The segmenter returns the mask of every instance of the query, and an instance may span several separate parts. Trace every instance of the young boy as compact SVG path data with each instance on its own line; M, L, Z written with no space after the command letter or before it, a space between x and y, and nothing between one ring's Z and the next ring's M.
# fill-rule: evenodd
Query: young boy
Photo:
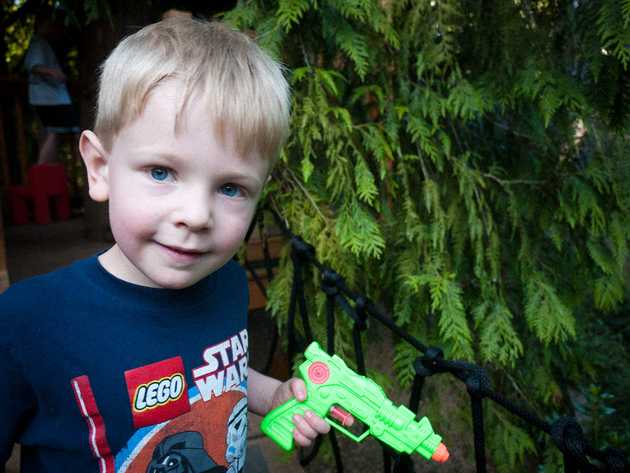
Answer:
M79 145L87 170L90 197L98 201L108 201L111 227L116 243L106 252L55 272L13 285L0 298L0 465L4 465L15 441L21 444L22 472L242 472L244 467L248 409L262 415L293 396L305 400L305 384L296 378L283 383L247 368L247 285L244 271L232 260L251 222L258 199L287 132L289 107L288 87L278 66L244 35L219 24L178 18L151 25L122 41L106 61L102 71L95 131L83 131ZM294 419L296 444L304 446L329 429L327 422L310 412Z

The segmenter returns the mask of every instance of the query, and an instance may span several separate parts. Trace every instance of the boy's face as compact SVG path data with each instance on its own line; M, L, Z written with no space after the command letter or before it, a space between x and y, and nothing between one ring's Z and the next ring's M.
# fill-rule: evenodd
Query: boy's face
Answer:
M233 138L228 135L223 144L215 134L202 103L193 96L183 114L176 134L175 127L177 81L167 81L152 92L140 117L122 130L115 138L110 152L105 154L102 166L90 180L90 194L97 200L109 200L110 225L117 244L99 258L106 269L119 278L140 285L175 289L190 286L224 265L235 253L242 242L254 214L257 202L269 171L269 163L256 154L242 156L235 152ZM86 158L89 173L90 163Z

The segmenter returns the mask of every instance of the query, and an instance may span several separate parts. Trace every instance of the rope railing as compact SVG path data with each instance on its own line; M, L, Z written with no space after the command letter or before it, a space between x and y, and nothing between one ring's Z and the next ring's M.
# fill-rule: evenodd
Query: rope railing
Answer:
M301 319L305 342L313 341L304 290L304 271L307 265L315 267L321 275L321 289L326 296L326 352L334 354L335 320L336 308L351 319L353 326L352 334L358 374L366 375L365 360L361 340L361 332L366 329L368 317L374 319L421 352L414 362L415 375L408 404L411 411L417 414L426 379L433 375L447 373L464 383L470 399L476 469L477 473L485 473L487 469L483 415L484 399L492 401L533 427L551 436L552 441L562 454L565 472L602 472L617 473L630 472L630 464L624 452L616 448L596 449L589 443L576 419L572 417L562 417L551 423L544 420L521 405L510 400L493 390L491 380L483 368L473 363L457 360L447 360L441 348L427 346L395 324L394 320L367 297L348 288L342 276L316 259L314 248L289 230L277 213L270 209L276 223L290 242L293 277L287 320L288 358L291 367L296 354L302 351L306 343L299 343L296 333L296 317L298 310ZM409 456L395 454L382 444L384 473L413 473L413 464ZM309 453L301 448L299 452L300 463L305 466L315 458L322 443L319 436ZM343 464L335 432L331 430L329 437L338 473L343 473ZM267 369L276 349L278 336L275 328ZM246 263L246 268L251 271L255 280L260 281L255 273L255 269ZM267 262L267 276L271 280L272 272ZM269 261L269 254L267 250L264 257ZM263 246L267 244L263 235Z

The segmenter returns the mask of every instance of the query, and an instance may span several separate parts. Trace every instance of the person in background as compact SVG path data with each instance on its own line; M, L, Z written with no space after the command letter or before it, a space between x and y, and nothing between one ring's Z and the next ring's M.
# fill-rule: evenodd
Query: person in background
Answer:
M46 9L37 15L35 27L36 31L30 43L25 59L25 67L28 73L28 91L29 103L34 109L37 116L41 122L42 130L39 140L38 164L51 163L59 161L58 154L59 134L68 133L78 134L80 130L78 117L66 86L67 78L61 67L57 57L50 42L61 34L61 26L58 18L54 19L54 11Z

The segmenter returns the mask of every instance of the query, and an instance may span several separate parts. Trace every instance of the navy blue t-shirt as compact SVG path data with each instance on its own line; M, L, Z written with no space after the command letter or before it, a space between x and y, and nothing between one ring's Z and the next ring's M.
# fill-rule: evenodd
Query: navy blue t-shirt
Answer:
M247 428L247 364L248 346L247 321L248 291L244 270L234 261L190 287L179 290L149 288L128 283L110 275L93 256L60 270L15 284L0 296L0 472L7 460L14 442L21 443L23 473L44 472L108 472L153 473L168 471L241 472L244 466Z

